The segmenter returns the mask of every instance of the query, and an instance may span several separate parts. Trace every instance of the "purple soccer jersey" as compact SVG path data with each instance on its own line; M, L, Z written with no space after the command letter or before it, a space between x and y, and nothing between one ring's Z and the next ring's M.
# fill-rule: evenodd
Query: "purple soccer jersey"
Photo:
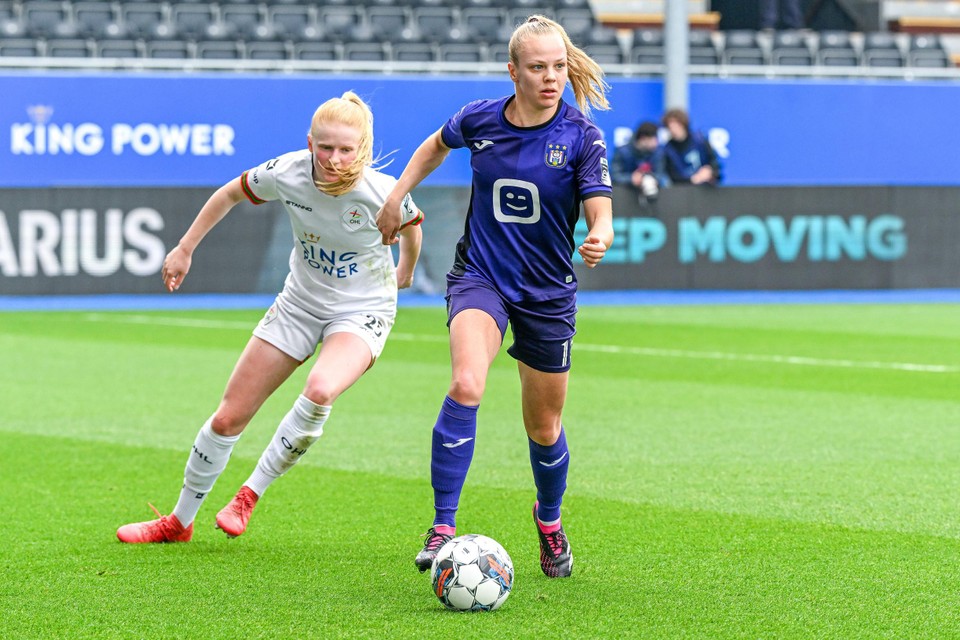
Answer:
M605 144L598 128L577 110L562 102L552 120L538 127L522 128L510 124L503 115L512 95L501 99L475 101L465 106L443 126L441 134L444 144L451 148L469 147L473 172L472 192L463 236L458 244L452 273L487 280L510 302L549 300L572 295L576 289L576 278L573 271L574 230L583 200L594 196L611 197L611 190Z

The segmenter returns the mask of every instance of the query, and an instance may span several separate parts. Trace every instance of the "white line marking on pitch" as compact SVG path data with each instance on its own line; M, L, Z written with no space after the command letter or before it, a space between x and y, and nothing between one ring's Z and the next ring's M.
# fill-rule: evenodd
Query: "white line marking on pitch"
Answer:
M933 373L960 373L959 366L871 361L860 361L841 359L831 359L784 355L697 351L669 349L580 344L574 343L575 349L595 352L662 357L773 363L808 366L879 369Z
M804 366L869 369L929 373L960 373L960 366L874 361L864 361L769 354L757 354L639 347L587 344L574 342L574 350L622 355L728 361L735 362L760 362ZM87 313L85 319L92 321L218 329L253 329L255 322L230 322L218 320L141 315L121 315ZM444 342L448 340L446 335L423 335L395 332L390 334L390 339L403 341Z

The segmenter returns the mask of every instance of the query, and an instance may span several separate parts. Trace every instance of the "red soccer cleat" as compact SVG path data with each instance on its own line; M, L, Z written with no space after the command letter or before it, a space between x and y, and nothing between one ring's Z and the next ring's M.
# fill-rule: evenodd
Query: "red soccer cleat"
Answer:
M244 485L230 502L216 515L216 527L224 531L231 538L242 535L245 531L253 510L258 500L257 494L248 487Z
M174 515L164 516L150 503L150 506L159 518L154 520L124 525L117 530L117 538L124 543L152 543L187 542L191 540L193 531L192 523L185 528Z

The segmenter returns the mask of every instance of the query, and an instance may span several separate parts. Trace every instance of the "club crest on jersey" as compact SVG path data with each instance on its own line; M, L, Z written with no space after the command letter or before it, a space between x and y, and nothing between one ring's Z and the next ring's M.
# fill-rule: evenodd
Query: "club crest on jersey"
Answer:
M278 314L278 309L276 304L272 304L261 321L261 327L271 323L277 318Z
M369 218L366 211L362 208L357 206L353 206L341 215L341 220L344 228L351 232L361 229L366 223Z
M546 148L545 161L548 166L555 168L563 168L567 163L567 145L556 143L548 143Z

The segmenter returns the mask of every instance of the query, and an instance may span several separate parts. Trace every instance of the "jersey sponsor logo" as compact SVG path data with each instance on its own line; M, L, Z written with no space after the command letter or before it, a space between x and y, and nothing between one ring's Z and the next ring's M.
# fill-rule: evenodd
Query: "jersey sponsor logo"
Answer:
M493 188L493 206L495 219L500 222L507 223L533 224L539 221L541 216L541 207L538 187L535 183L514 179L502 178L495 181Z
M341 216L342 223L345 229L351 232L354 232L364 227L369 218L368 214L362 207L354 206L344 212Z
M478 152L486 148L495 144L494 142L490 140L485 139L474 143L474 147Z
M545 162L549 167L558 168L564 167L567 163L567 145L556 143L548 143L547 146L545 156Z
M290 200L285 200L285 204L306 211L311 212L314 210L310 207Z
M308 232L304 232L300 241L302 251L302 257L308 266L321 272L329 277L341 279L349 277L359 272L356 251L339 251L335 249L327 250L317 244L321 236Z
M599 140L595 140L592 144L601 146L603 149L607 149L607 147L605 143L605 141L598 139Z

